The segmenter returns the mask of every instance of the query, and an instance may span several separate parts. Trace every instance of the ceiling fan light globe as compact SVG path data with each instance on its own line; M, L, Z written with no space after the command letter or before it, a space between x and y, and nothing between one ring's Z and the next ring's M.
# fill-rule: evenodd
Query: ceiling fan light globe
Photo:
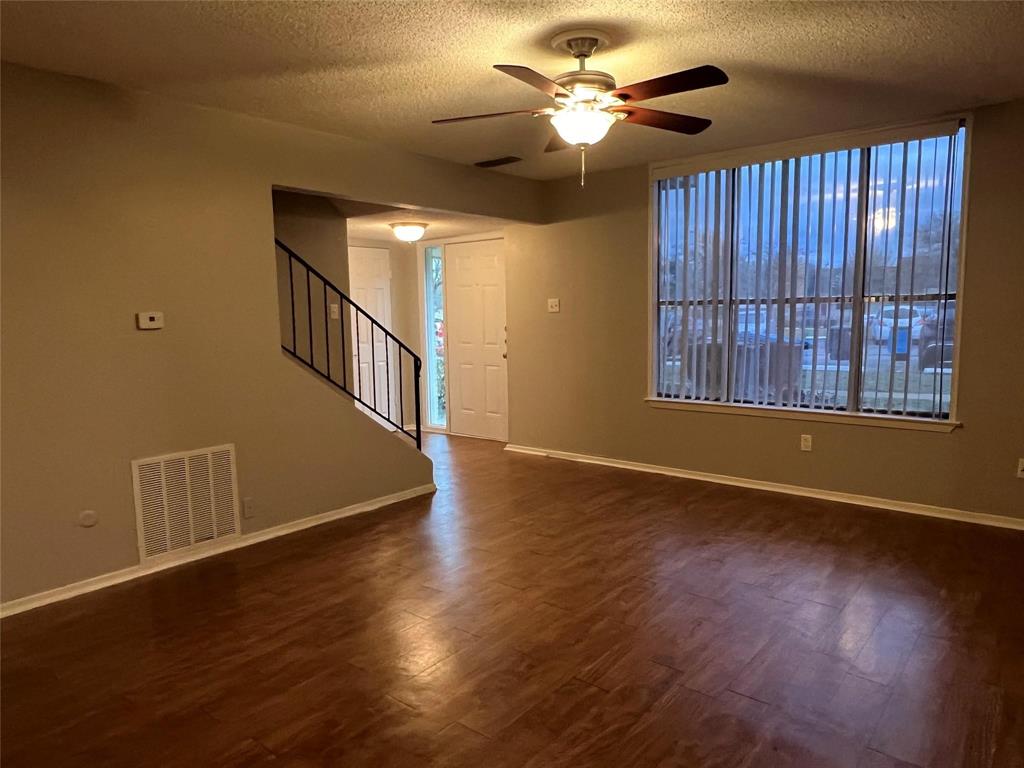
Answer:
M568 144L576 146L587 146L595 144L603 139L611 126L616 120L614 115L603 110L566 108L552 115L551 122L561 138Z
M427 225L422 223L408 222L398 222L390 225L396 238L404 242L415 242L421 239L425 232Z

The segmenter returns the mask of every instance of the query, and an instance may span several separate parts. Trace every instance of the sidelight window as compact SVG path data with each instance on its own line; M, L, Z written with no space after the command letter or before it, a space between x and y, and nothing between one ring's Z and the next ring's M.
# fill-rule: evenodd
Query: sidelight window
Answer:
M430 426L447 427L447 410L445 373L446 369L445 361L446 343L445 330L444 271L443 248L439 246L428 246L424 249L425 309L425 353L427 404L427 422Z

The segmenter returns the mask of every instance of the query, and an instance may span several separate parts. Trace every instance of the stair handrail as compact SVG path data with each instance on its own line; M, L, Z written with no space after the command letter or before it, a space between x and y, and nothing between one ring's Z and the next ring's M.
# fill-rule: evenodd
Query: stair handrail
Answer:
M340 390L415 441L417 449L422 449L421 403L420 398L421 358L407 344L343 291L321 272L278 238L273 241L288 257L289 291L291 314L292 347L282 342L282 349ZM388 408L385 412L377 406L376 375L372 380L374 402L369 402L349 386L346 361L345 302L355 311L355 325L357 336L360 316L366 319L385 336L385 380L388 386ZM307 298L307 312L310 342L308 359L299 354L297 340L297 324L295 308L294 262L306 270ZM326 371L320 369L316 362L313 346L311 276L315 276L322 284L325 329L324 344L326 355ZM335 380L331 372L330 322L327 297L328 290L339 296L339 336L342 355L341 359L342 381ZM402 351L410 357L413 365L414 391L415 431L410 431L404 423L404 393L402 383ZM387 341L393 342L398 350L399 422L392 419L390 386L391 380L390 360L387 356ZM363 383L356 373L357 385L361 390ZM374 351L374 341L371 337L371 356ZM377 367L373 358L371 370Z

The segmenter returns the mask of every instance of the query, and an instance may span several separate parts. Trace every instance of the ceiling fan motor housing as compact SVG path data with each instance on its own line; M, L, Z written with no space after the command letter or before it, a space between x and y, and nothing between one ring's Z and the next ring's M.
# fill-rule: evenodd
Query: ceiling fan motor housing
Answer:
M555 35L551 41L552 47L558 50L568 52L579 61L579 70L564 73L554 78L555 83L572 92L575 88L584 88L601 93L608 93L616 88L615 80L609 73L586 69L586 61L599 47L604 48L608 47L610 40L605 32L595 29L570 29Z
M554 78L554 82L566 89L571 91L576 87L585 87L598 91L607 92L615 90L616 86L615 79L609 74L604 72L584 69L578 71L566 72Z

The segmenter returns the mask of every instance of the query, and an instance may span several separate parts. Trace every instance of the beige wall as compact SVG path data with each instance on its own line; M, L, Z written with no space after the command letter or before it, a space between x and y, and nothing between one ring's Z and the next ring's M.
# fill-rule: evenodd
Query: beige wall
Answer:
M242 495L256 499L257 517L242 524L250 532L430 481L430 462L352 408L350 402L281 352L271 190L275 185L385 203L399 203L552 224L507 227L511 442L710 472L1024 517L1024 483L1012 475L1024 451L1024 359L1016 339L1024 323L1024 285L1019 228L1024 182L1024 102L979 110L973 136L959 406L964 427L950 434L653 409L645 405L647 352L647 182L644 168L591 176L584 191L571 179L549 185L483 172L339 137L4 65L2 94L3 592L5 601L136 564L137 558L129 459L231 441L237 444ZM416 295L414 248L396 258L395 307L401 315ZM145 334L134 329L133 313L154 308L166 312L167 329ZM87 530L74 524L79 509L97 509L100 524ZM814 453L799 453L796 436L809 430L815 437ZM546 297L561 298L561 314L545 312ZM406 337L420 343L412 323Z
M350 402L281 352L271 192L274 185L360 198L535 220L540 219L540 185L325 134L5 65L2 74L3 399L2 596L6 601L130 566L138 562L129 460L138 457L228 442L237 444L241 494L256 499L257 517L242 522L245 532L264 528L430 482L430 461L353 409ZM134 330L134 312L155 309L166 312L166 330L145 333ZM75 526L78 511L96 509L100 524L88 529Z
M416 353L422 357L423 351L423 341L420 330L419 281L417 267L417 250L415 244L401 243L389 244L392 277L391 288L394 332L400 336Z
M972 139L961 358L959 416L965 426L949 434L713 413L670 411L646 406L648 330L648 190L646 169L638 168L590 176L582 191L573 178L553 183L547 191L552 215L563 222L544 226L511 226L507 229L510 398L510 442L734 476L1024 518L1024 482L1014 477L1017 457L1024 456L1024 361L1018 337L1024 325L1024 241L1020 234L1024 194L1024 101L979 110ZM814 452L800 453L797 443L800 433L814 434ZM561 313L547 314L546 297L561 298Z
M276 252L279 315L282 345L292 348L302 359L310 360L310 337L313 343L313 363L339 381L351 374L351 360L341 360L337 352L331 357L331 350L340 350L340 326L336 327L325 318L330 303L338 303L340 298L291 259L280 247ZM349 283L346 220L328 199L320 196L275 190L272 195L274 236L322 274L341 291L348 293ZM311 288L309 295L302 283L308 276ZM309 334L309 317L313 318L313 335ZM325 328L330 335L330 350ZM310 305L307 310L307 295Z
M347 221L327 198L315 195L276 190L272 193L274 232L275 236L328 278L333 284L346 293L349 285Z

